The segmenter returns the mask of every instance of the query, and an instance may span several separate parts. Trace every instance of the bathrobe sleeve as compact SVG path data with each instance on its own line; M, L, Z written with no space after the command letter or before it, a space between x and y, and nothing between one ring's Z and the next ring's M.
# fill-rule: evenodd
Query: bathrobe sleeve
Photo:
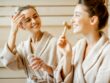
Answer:
M64 59L63 61L64 57L63 56L59 64L54 72L55 83L72 83L73 73L73 67L71 70L69 74L64 78L62 77L62 73L63 65L62 67L63 63Z
M23 43L22 41L22 45L21 43L17 48L16 50L16 48L12 51L9 49L8 44L6 44L0 56L0 60L3 64L5 66L13 70L22 69L23 67L23 62L22 58L21 54L22 56Z
M77 47L79 47L82 40L81 40L77 42L72 49L72 56L71 63L72 67L71 70L65 78L62 77L62 73L63 65L64 61L63 63L64 59L64 57L61 57L60 61L55 71L54 72L54 76L56 83L73 83L74 67L74 60L75 56L74 58Z
M97 74L95 83L110 83L110 45L109 43L102 53L103 57L102 64L101 62L100 67L98 71L98 74Z
M55 71L54 72L54 76L56 83L73 83L73 78L74 68L73 61L72 62L71 60L71 64L72 66L71 70L65 78L62 77L62 72L64 60L64 57L62 56L58 65ZM72 52L76 51L75 50L75 48L74 46L72 50L74 50ZM75 54L72 53L72 55L73 55ZM73 60L73 56L72 57L72 59Z

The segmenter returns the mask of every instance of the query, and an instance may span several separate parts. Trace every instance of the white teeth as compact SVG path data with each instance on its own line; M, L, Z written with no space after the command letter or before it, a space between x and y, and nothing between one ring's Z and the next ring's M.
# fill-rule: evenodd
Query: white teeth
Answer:
M76 25L72 26L75 28L78 26Z
M40 24L35 24L33 25L31 26L33 27L38 26Z
M72 24L73 27L76 27L78 25L76 24Z

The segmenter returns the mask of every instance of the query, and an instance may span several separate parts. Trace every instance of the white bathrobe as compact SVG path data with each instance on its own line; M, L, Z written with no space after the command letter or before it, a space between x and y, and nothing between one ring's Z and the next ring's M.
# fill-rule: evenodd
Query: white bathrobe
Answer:
M51 75L50 77L45 71L38 70L40 71L33 71L29 66L29 61L27 60L27 56L32 54L32 49L30 45L31 45L30 42L31 44L31 39L29 36L29 39L27 41L21 42L21 44L11 52L10 49L9 49L7 44L6 44L4 49L1 55L0 56L0 61L6 66L11 69L15 70L19 69L23 69L25 72L27 76L27 83L53 83L53 79ZM35 52L36 56L40 57L45 62L53 68L56 68L58 60L56 48L56 40L53 36L46 32L45 31L40 41L37 46L37 48Z
M73 67L70 73L63 79L62 80L61 73L63 61L63 59L62 57L62 62L58 65L57 69L56 69L54 77L55 77L57 83L62 83L60 82L69 83L110 83L110 43L107 37L103 34L101 38L98 41L93 47L90 51L85 59L83 61L84 53L85 49L87 44L85 39L83 39L79 40L75 46L74 45L73 52L72 67Z

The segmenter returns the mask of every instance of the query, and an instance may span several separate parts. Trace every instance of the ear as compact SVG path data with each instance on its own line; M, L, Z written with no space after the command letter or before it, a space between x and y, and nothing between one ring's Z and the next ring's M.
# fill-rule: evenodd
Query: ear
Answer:
M98 23L98 17L96 16L92 16L90 19L90 24L93 25Z

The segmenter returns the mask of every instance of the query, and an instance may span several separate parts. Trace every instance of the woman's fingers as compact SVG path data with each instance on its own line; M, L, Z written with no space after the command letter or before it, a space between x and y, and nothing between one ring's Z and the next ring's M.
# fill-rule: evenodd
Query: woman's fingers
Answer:
M65 36L61 36L58 41L58 45L62 48L64 48L66 45L67 40L66 40Z
M13 20L17 21L20 21L24 16L24 14L18 16Z
M15 20L14 18L14 23L19 24L21 23L24 18L24 15L19 15Z
M16 17L21 13L15 13L16 14L11 16L13 17L11 18L16 19Z
M34 56L30 59L33 61L38 60L42 60L38 57Z
M45 63L42 62L38 62L40 63L33 66L32 67L33 70L37 70L41 69L43 64Z
M30 63L30 67L32 67L32 69L37 70L41 68L42 68L43 61L39 58L38 57L34 57L30 60L33 62Z
M33 61L32 61L30 65L32 66L37 65L42 61L40 60L35 60Z
M22 14L23 15L17 14L14 16L12 16L12 26L16 28L20 28L18 27L22 28L21 23L24 18L24 15Z

